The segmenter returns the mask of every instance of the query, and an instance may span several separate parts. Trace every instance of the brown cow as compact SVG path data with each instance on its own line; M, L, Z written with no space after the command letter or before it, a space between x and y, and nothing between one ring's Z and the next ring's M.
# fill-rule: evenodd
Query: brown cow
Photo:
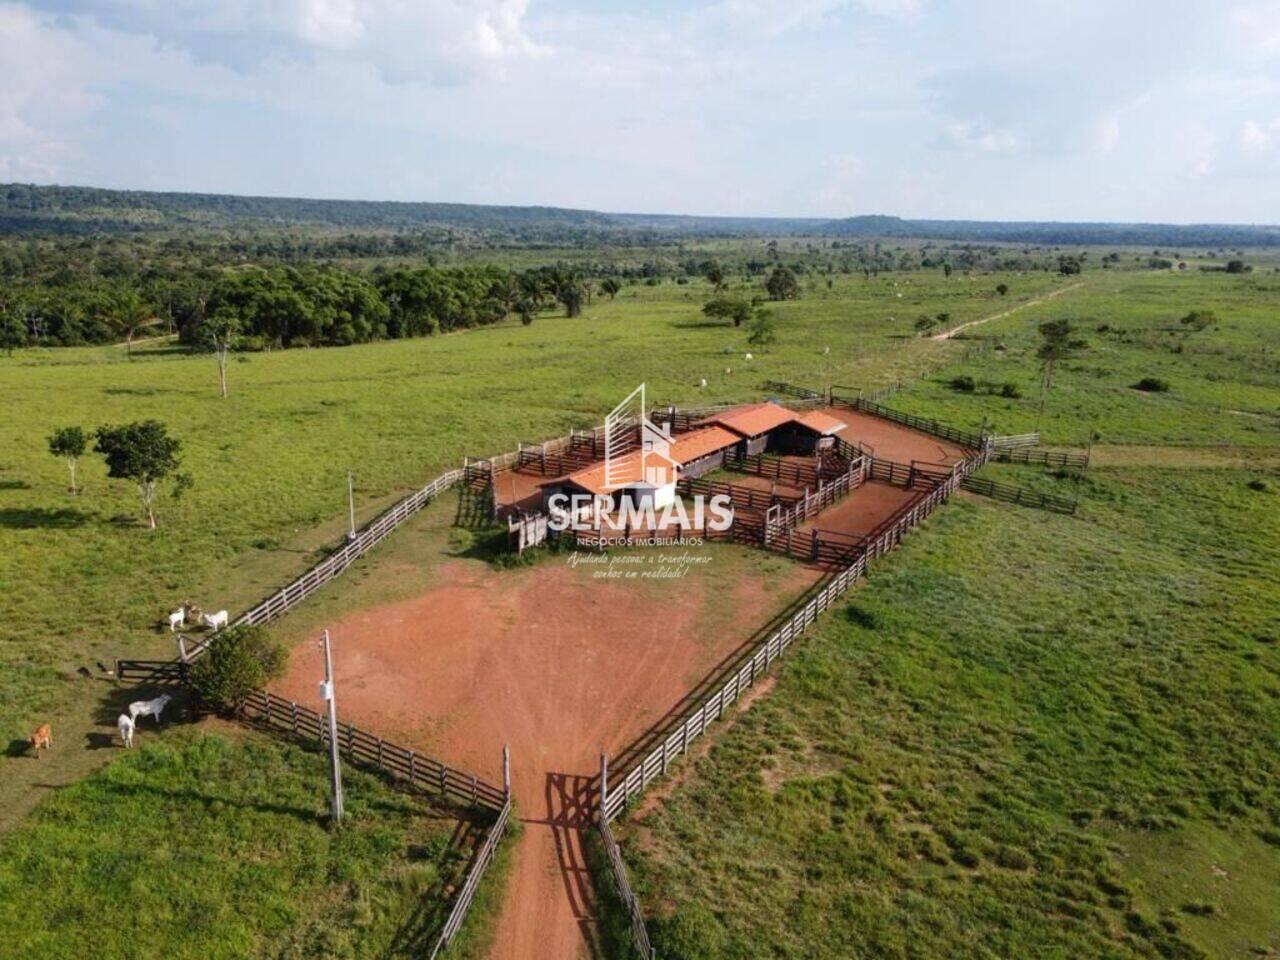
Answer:
M50 749L52 745L52 734L50 725L47 722L36 729L28 738L36 757L39 758L39 752L41 748Z

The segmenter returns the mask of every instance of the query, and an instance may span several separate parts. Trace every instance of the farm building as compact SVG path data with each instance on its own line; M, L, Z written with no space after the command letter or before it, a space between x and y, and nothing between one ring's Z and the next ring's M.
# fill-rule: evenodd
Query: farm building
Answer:
M846 424L831 415L817 410L799 414L771 401L731 409L705 419L702 424L719 426L739 436L738 456L748 456L768 452L791 455L810 455L822 447L832 445L834 437Z
M644 451L635 450L609 464L599 462L540 485L545 506L554 495L608 496L616 507L626 498L639 506L652 505L654 509L661 509L675 500L677 481L682 478L693 478L717 468L723 461L725 451L740 442L739 436L721 427L709 425L664 442L656 436L643 434Z

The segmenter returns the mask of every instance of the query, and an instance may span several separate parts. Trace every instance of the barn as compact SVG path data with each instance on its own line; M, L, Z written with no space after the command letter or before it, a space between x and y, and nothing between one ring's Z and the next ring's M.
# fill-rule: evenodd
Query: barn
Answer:
M798 414L772 401L762 403L732 408L704 420L701 424L719 426L737 435L739 443L736 455L742 457L768 452L786 455L813 455L817 450L833 445L835 436L846 424L830 414L816 410Z

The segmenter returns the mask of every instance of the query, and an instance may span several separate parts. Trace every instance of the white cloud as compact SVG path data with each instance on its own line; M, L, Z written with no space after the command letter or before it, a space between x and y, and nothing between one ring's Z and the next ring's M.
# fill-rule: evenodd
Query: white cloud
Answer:
M1238 29L1238 35L1246 48L1268 55L1280 55L1280 0L1268 0L1266 2L1238 5L1230 11L1230 21Z
M947 141L953 146L967 150L974 150L985 153L1008 153L1017 149L1019 145L1018 137L1008 130L988 129L984 130L970 123L964 122L954 122L946 125L943 131Z

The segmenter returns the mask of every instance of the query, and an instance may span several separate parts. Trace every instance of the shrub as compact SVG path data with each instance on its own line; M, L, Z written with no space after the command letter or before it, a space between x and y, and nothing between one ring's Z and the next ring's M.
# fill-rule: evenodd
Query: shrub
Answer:
M958 392L971 393L975 391L976 387L975 380L970 376L964 375L953 378L950 385L952 389Z
M1001 397L1015 399L1022 397L1021 391L1017 384L1009 382L1005 382L1001 387L999 393Z
M264 628L256 626L240 626L226 629L213 639L206 654L191 666L190 682L200 701L206 707L225 712L235 711L248 695L282 674L287 660L287 652Z
M1170 388L1169 383L1162 379L1154 377L1144 377L1138 383L1134 384L1134 389L1146 392L1168 392Z
M1248 481L1247 485L1248 489L1258 492L1264 492L1269 488L1266 480L1259 478L1255 478Z

